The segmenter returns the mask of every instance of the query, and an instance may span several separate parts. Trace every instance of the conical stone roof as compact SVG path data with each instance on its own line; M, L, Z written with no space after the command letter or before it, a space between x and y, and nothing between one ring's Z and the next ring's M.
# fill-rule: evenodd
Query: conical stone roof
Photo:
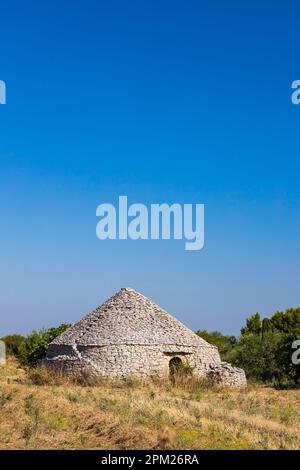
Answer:
M130 288L124 288L96 309L87 315L54 340L51 344L58 345L101 346L127 344L138 345L172 345L191 346L215 348L190 330L180 322L165 311L149 299L134 290Z

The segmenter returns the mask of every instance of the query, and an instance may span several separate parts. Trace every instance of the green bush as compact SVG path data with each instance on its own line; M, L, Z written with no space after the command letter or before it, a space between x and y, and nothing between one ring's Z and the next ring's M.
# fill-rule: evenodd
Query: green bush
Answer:
M57 328L43 329L39 331L34 331L24 339L19 348L18 353L21 363L24 365L35 366L38 362L38 361L45 357L50 343L58 336L71 326L67 324L62 324Z
M240 337L237 339L231 336L226 336L217 331L209 333L206 331L198 331L197 334L210 343L217 346L222 359L244 369L248 379L251 379L264 382L279 388L288 388L300 385L300 364L292 364L292 355L294 351L292 347L293 341L300 340L300 307L297 308L290 308L283 312L279 311L275 312L270 318L262 318L258 312L246 319L246 324L242 327Z
M205 330L199 330L195 333L209 343L217 346L218 350L223 361L229 361L231 353L233 349L237 343L237 340L235 336L224 335L218 331L208 332Z
M242 335L232 354L231 361L233 364L244 369L247 377L250 378L267 382L271 382L278 378L279 371L278 366L277 349L282 336L277 332L267 332L263 337L254 333L249 333Z
M25 339L24 336L18 335L19 334L15 334L13 335L9 335L5 337L1 338L1 340L5 342L6 347L6 351L7 355L14 356L18 356L19 347Z
M292 355L293 351L292 346L294 340L300 339L300 308L290 308L283 312L276 311L274 315L269 318L261 319L260 314L257 313L246 320L246 326L241 329L241 335L237 344L234 348L231 355L231 362L236 365L244 369L248 378L262 381L270 384L278 388L287 388L296 386L300 384L300 365L292 364Z

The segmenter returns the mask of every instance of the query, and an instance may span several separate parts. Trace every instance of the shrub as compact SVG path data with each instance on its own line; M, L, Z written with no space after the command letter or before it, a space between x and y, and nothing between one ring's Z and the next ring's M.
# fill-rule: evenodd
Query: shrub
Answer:
M237 342L237 340L235 336L224 335L218 331L209 332L205 330L199 330L195 333L206 341L211 344L217 346L219 352L221 357L223 361L229 361L229 356L231 352L235 346Z
M45 357L50 343L58 336L71 326L67 324L62 324L57 328L43 329L39 331L34 331L24 339L19 348L18 352L20 360L23 365L35 366L38 362L40 360Z
M14 356L18 356L19 347L25 339L24 336L16 334L12 334L14 335L9 335L5 337L1 338L1 340L5 342L6 347L6 351L7 355Z
M197 334L210 343L217 346L222 360L228 362L245 370L248 379L253 380L261 381L272 385L276 388L290 388L300 385L300 364L292 363L292 355L294 351L292 347L293 342L300 339L300 307L295 308L290 308L283 312L277 311L269 318L262 318L258 312L246 319L246 324L242 327L240 337L228 336L224 335L217 331L209 332L202 330L197 331Z
M241 335L237 344L230 353L229 361L238 366L244 369L248 378L262 381L271 384L277 388L288 388L299 385L300 381L300 364L292 364L292 355L293 351L292 346L294 340L300 339L300 308L292 308L282 312L276 312L270 319L266 318L261 320L260 315L257 313L246 320L246 326L241 329Z
M239 342L232 355L232 360L233 364L244 369L248 378L252 378L266 382L270 382L276 378L278 374L278 362L276 358L276 353L280 339L280 335L276 332L268 332L263 338L255 333L249 333L242 335Z
M13 396L12 392L7 393L0 392L0 407L4 406L6 404L11 401L12 401Z

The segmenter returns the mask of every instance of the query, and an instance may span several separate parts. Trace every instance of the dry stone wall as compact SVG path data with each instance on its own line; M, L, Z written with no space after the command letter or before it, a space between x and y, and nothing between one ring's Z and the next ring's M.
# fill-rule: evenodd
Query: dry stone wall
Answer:
M169 370L169 361L174 357L179 357L183 363L189 364L193 370L195 374L202 377L207 375L212 364L217 365L221 363L220 357L217 348L213 346L204 347L169 345L162 346L136 345L85 346L72 347L51 345L49 349L47 357L43 362L44 365L58 365L64 368L66 372L76 374L83 371L105 377L113 377L118 378L132 376L137 376L143 378L154 376L163 377L168 376Z

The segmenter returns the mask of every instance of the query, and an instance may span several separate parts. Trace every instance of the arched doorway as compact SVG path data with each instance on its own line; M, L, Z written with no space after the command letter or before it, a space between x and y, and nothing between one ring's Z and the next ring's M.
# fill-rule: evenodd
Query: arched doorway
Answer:
M174 379L176 375L177 376L180 371L182 364L183 364L181 358L177 357L179 356L174 356L169 362L169 374L171 379Z

